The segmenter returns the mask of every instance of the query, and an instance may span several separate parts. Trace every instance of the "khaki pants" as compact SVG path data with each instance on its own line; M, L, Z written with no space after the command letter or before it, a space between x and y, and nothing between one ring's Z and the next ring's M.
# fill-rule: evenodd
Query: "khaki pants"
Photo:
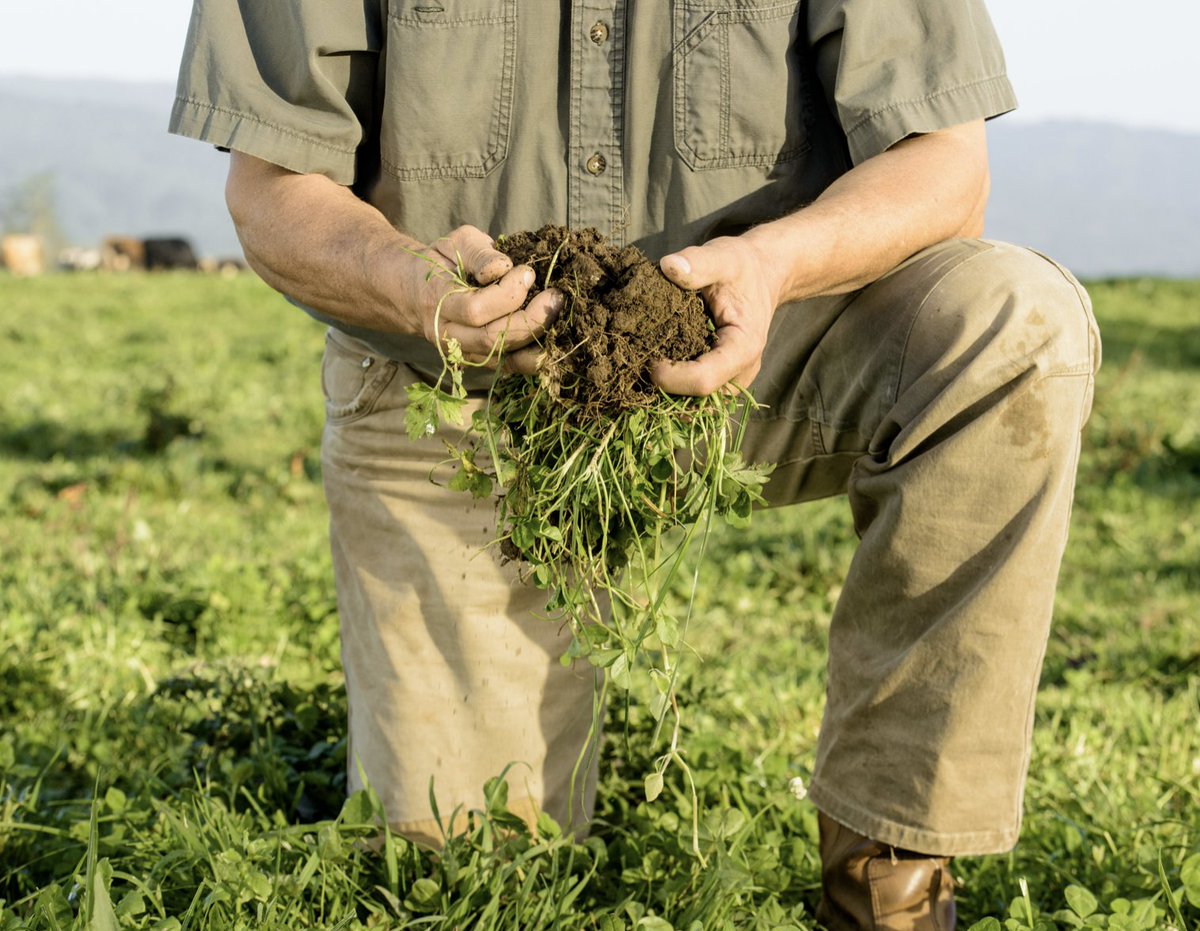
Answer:
M997 243L958 239L923 251L871 286L852 294L787 306L778 311L755 395L767 406L747 431L748 455L779 464L767 491L773 505L846 493L861 540L831 626L827 705L810 796L819 808L855 831L892 845L946 856L1009 850L1018 836L1034 699L1068 525L1081 430L1090 408L1100 343L1085 291L1061 267L1027 250ZM557 663L568 638L539 616L545 593L520 586L486 546L494 530L494 505L431 486L428 473L446 452L437 436L410 443L404 431L405 389L417 376L342 334L331 333L322 375L329 410L323 454L350 710L350 785L359 786L359 766L380 794L397 831L437 843L429 800L430 777L444 819L456 807L482 807L482 783L508 765L512 808L529 817L542 808L561 821L568 815L571 774L592 720L593 673L585 664L566 670ZM580 829L594 793L594 766L572 808Z

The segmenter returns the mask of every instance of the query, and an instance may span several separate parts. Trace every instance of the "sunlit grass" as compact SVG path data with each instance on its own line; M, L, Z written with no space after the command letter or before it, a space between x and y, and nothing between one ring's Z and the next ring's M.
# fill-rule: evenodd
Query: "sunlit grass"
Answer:
M658 753L646 694L611 709L596 822L586 846L559 838L550 824L534 839L504 813L503 798L439 859L395 839L376 853L373 800L360 795L343 808L345 754L336 619L319 478L321 330L257 282L171 276L0 278L0 929L281 927L810 928L818 891L814 810L803 796L820 719L828 622L855 540L841 500L756 515L749 529L719 528L709 542L680 685L689 762L697 782L704 867L691 851L692 795L680 774L669 772L662 798L647 806L641 781ZM1023 838L1012 855L956 861L965 926L989 916L1030 929L1027 900L1046 926L1189 928L1200 923L1200 304L1200 285L1139 280L1092 287L1107 342L1041 692Z

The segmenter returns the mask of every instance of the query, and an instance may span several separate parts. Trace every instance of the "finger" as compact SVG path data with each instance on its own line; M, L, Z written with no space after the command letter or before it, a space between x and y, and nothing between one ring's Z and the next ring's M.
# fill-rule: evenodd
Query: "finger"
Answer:
M545 351L541 346L532 345L504 355L504 366L507 371L528 376L536 375Z
M705 396L713 393L735 379L741 381L749 374L751 378L758 368L758 344L745 330L728 327L718 330L715 349L694 360L686 362L659 361L651 367L651 377L655 384L670 394L692 396ZM749 385L747 380L742 387Z
M473 281L481 285L488 285L500 279L512 269L513 263L509 257L495 248L495 240L474 226L462 226L437 242L438 251L462 267Z
M688 247L678 252L666 255L660 261L660 268L667 278L681 287L693 290L699 290L720 280L723 272L728 272L728 259L720 255L720 247L709 245L707 246Z
M472 327L457 323L448 323L442 328L442 339L457 339L467 356L491 356L500 348L506 352L528 345L543 335L563 304L563 295L555 289L537 294L528 306L507 316L491 322L483 327Z
M511 270L497 281L485 287L457 293L451 293L443 299L440 315L444 322L462 324L469 327L483 327L496 320L510 315L524 303L535 278L533 270L528 266L523 265Z

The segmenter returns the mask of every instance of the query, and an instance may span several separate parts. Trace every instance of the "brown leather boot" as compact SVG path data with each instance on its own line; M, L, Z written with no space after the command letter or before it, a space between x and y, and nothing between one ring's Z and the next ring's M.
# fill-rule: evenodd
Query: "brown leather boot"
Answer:
M953 882L949 868L950 857L934 857L891 847L854 832L824 814L819 812L820 845L823 893L816 917L829 931L953 931L956 925Z

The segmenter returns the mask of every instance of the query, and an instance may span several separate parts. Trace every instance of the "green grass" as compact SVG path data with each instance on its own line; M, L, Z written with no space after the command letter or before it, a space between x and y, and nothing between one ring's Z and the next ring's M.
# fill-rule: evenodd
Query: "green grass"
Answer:
M170 276L0 278L0 929L99 928L811 928L818 891L814 809L790 788L807 780L820 716L828 619L855 541L840 500L757 515L748 530L721 529L712 541L689 638L696 650L681 684L690 761L700 796L702 862L691 853L691 791L676 771L656 804L644 804L642 781L656 754L647 706L611 707L596 826L587 844L511 830L500 791L474 832L435 858L392 837L378 853L369 845L376 804L366 794L344 802L343 698L319 469L321 332L255 280ZM1126 928L1200 928L1200 284L1132 280L1092 286L1106 345L1042 689L1022 843L1009 855L957 861L963 927L1084 927Z

